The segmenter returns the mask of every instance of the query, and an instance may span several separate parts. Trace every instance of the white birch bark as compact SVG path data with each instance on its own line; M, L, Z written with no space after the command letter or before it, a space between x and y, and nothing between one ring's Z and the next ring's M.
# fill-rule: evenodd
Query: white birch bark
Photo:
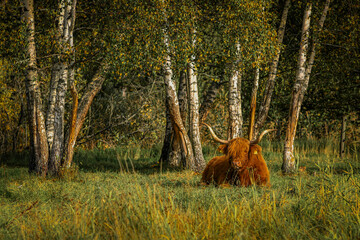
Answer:
M231 139L242 136L242 124L243 124L241 104L241 74L239 70L240 52L240 45L238 42L236 45L236 57L237 59L233 65L229 83L229 104L228 102L229 110L229 120L228 135L228 139Z
M57 89L60 76L60 70L61 66L57 63L54 63L52 67L52 71L50 83L50 89L49 96L48 107L46 115L46 120L47 138L49 145L49 147L51 150L53 141L54 133L54 117Z
M50 149L49 170L51 174L57 174L63 157L64 149L64 140L65 134L64 130L65 122L64 124L65 102L66 94L68 87L69 74L73 76L73 72L69 67L73 61L72 59L73 49L73 32L75 21L76 0L62 0L60 4L59 15L59 29L58 29L60 37L58 38L61 53L57 63L60 67L53 70L60 70L52 75L59 76L55 96L55 102L53 105L50 97L49 106L55 105L52 113L50 111L48 117L53 118L53 126L49 125L49 127L53 127L53 133L49 132L48 137L52 143Z
M168 164L172 166L180 166L181 164L187 162L184 156L181 152L181 147L178 140L174 140L174 130L172 126L168 103L169 102L165 101L166 113L166 126L164 139L160 161L162 163ZM178 93L179 107L182 121L185 123L187 118L188 102L187 97L188 99L187 88L187 77L185 71L181 71L179 82Z
M99 91L105 79L105 75L109 69L109 65L103 62L89 84L78 105L78 97L74 82L74 70L73 66L75 53L73 52L74 42L74 38L73 33L75 21L76 0L62 0L59 7L58 28L59 56L54 63L52 70L52 80L51 80L46 123L49 132L48 134L45 125L45 120L42 109L41 97L36 68L36 54L34 33L35 33L33 6L33 0L23 0L25 7L24 19L27 25L28 39L28 45L27 52L29 56L28 71L26 85L27 98L28 102L31 143L31 159L29 170L45 176L48 172L55 175L59 174L59 169L63 153L66 157L63 162L64 167L70 167L74 150L76 139L79 133L91 104L94 98ZM67 89L68 82L69 80L74 102L73 112L71 114L71 122L70 131L65 139L64 128L65 96ZM49 141L51 149L47 146Z
M24 17L27 33L27 47L26 52L28 58L26 80L26 91L28 111L28 116L30 135L30 144L31 158L29 166L29 171L45 176L47 172L48 156L48 148L45 125L45 119L42 110L42 105L41 96L38 78L36 59L35 31L34 5L33 0L23 0L25 9L24 13Z
M65 42L63 38L64 34L64 26L66 27L64 22L66 11L66 3L64 0L60 0L58 11L59 12L57 18L58 24L56 36L57 41L58 55L53 59L53 63L50 84L50 90L49 94L48 107L46 116L46 120L47 136L49 144L50 149L52 149L52 145L53 141L55 128L54 129L55 117L55 110L56 106L58 85L61 75L63 75L64 67L61 61L61 56L62 48Z
M201 142L200 138L199 123L199 106L198 87L197 76L195 62L195 55L193 54L188 65L188 71L189 101L189 127L190 137L193 149L195 161L195 166L198 172L202 171L205 167L205 161L203 156ZM192 48L195 49L196 39L196 31L194 28L192 31Z
M323 27L329 8L330 4L330 0L327 0L320 19L318 25L318 29L316 34L315 32L311 45L310 54L305 75L305 90L306 90L308 86L312 68L313 67L316 53L316 47L318 43L318 33L320 33L322 31Z
M165 84L165 88L167 99L169 106L169 110L173 128L174 129L175 139L180 142L183 151L186 157L186 167L196 171L194 159L193 152L190 140L188 136L185 128L182 121L179 108L179 104L176 92L176 87L175 83L172 78L171 61L170 55L168 53L166 57L166 62L164 66L164 70L165 74L164 78Z
M306 79L306 65L308 44L309 38L310 22L312 10L312 5L310 2L306 7L303 18L302 33L299 52L298 63L295 82L293 87L291 100L290 105L288 124L286 131L286 135L285 139L282 170L285 173L289 173L295 171L295 159L293 151L294 151L294 140L296 132L296 128L299 115L300 111L302 95L304 94L306 89L304 88Z
M180 114L179 103L176 91L176 85L173 79L172 65L171 56L170 41L168 33L168 25L163 30L163 38L164 44L166 48L165 62L163 66L165 87L167 102L169 107L169 111L172 124L174 131L174 139L180 143L184 154L186 157L186 167L195 171L196 171L195 163L194 158L192 146ZM164 1L162 1L163 7L163 11L164 21L167 25L167 18L165 6Z
M296 132L296 128L304 96L307 89L310 77L312 67L314 63L316 50L317 39L317 35L314 36L311 47L310 52L309 60L307 62L306 56L306 52L308 47L311 9L311 5L309 5L305 11L303 23L302 39L300 47L298 65L298 69L296 75L296 79L292 94L292 98L290 107L288 124L286 132L286 136L285 140L282 170L285 174L294 171L295 171L294 143ZM321 17L318 24L319 32L322 30L330 4L330 0L327 0L323 9Z

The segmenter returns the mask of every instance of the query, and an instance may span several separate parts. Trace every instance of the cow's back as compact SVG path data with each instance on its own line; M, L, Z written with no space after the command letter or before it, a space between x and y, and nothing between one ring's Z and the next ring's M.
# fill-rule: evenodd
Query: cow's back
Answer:
M210 160L202 174L202 178L201 181L202 183L209 184L213 182L217 185L219 185L227 183L228 179L228 174L231 167L229 162L226 156L217 156Z

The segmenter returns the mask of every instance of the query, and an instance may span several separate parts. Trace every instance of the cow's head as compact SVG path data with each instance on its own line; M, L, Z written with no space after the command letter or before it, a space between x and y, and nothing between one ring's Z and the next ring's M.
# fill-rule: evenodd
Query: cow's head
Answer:
M270 129L263 131L260 135L256 140L250 141L244 138L240 138L240 137L229 140L225 140L218 138L210 126L205 123L202 123L209 128L210 132L213 137L215 141L216 141L223 144L219 146L218 150L224 153L233 168L238 169L242 167L248 160L249 158L249 154L250 146L253 145L258 144L261 140L264 135L272 131L277 130L275 129Z

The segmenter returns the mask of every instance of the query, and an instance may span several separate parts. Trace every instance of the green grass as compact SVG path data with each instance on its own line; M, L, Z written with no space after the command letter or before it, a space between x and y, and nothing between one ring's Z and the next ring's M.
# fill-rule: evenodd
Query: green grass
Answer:
M79 170L75 178L53 179L44 179L27 174L27 154L3 157L0 173L0 239L198 239L347 239L358 239L360 235L360 162L349 155L343 161L337 158L335 148L331 144L309 143L305 141L297 145L300 172L286 177L281 174L282 155L280 145L266 142L262 143L264 155L270 169L272 186L268 188L257 187L241 188L236 187L222 188L198 186L200 175L196 175L192 172L161 168L156 164L161 148L147 149L129 149L121 148L104 150L78 151L75 157ZM207 161L216 154L215 147L204 147Z

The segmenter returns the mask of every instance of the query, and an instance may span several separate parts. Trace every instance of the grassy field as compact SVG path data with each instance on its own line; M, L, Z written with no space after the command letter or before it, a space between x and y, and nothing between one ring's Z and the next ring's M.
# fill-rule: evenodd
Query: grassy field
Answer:
M337 157L334 145L330 142L314 142L304 141L297 145L297 157L299 161L299 173L284 177L280 171L282 159L281 144L262 142L264 156L270 169L272 186L268 188L257 187L241 188L237 187L223 188L198 186L200 176L188 171L181 171L162 168L157 165L159 148L144 150L133 148L126 148L86 151L78 151L75 157L79 169L76 175L61 179L44 179L28 174L26 165L27 155L20 155L3 157L0 169L0 239L199 239L360 239L360 162L357 151L341 161ZM207 160L218 154L214 147L205 147L204 152Z

